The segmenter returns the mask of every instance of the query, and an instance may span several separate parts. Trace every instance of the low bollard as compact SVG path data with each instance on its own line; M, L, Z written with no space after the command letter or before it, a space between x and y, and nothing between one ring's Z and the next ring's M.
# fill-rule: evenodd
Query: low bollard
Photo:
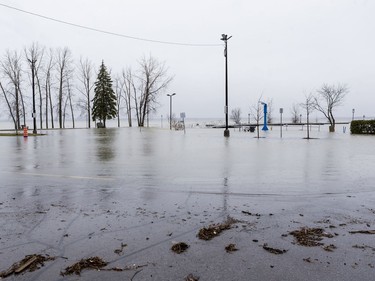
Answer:
M25 126L23 129L23 135L24 137L28 137L28 127Z

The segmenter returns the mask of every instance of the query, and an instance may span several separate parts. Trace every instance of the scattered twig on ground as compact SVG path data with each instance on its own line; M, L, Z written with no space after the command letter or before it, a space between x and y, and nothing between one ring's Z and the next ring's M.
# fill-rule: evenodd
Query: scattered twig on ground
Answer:
M243 214L247 214L247 215L260 217L261 215L262 214L256 213L252 213L248 211L242 211ZM274 214L269 214L272 215Z
M121 247L119 249L115 249L114 252L115 253L119 255L123 252L123 249L128 245L126 244L121 243Z
M356 231L349 231L350 234L375 234L375 230L358 230Z
M65 271L60 273L62 276L74 274L79 275L83 269L92 269L99 270L107 265L108 263L103 260L99 257L95 256L96 257L91 257L86 259L82 259L78 262L77 262L72 265L65 268Z
M361 249L363 250L368 249L372 249L370 250L375 251L375 247L373 247L365 245L357 245L357 244L351 247Z
M283 254L287 252L287 250L283 249L282 250L280 249L269 247L267 243L264 243L263 248L265 250L271 253L276 254Z
M326 251L333 252L333 250L337 248L335 245L331 244L330 245L326 245L322 248Z
M230 229L232 225L238 222L238 221L230 217L228 217L226 221L222 223L218 224L214 224L207 227L200 229L198 235L199 239L206 240L210 240L219 235L222 231Z
M15 263L10 267L7 270L0 272L0 279L9 276L13 274L17 274L21 273L26 270L30 272L32 272L38 269L42 266L44 266L44 262L49 261L55 260L55 257L45 256L34 254L33 255L29 255L25 256L25 258L20 261Z
M135 264L131 264L133 265L128 265L123 268L117 267L107 268L109 269L105 268L101 268L100 270L105 271L115 271L119 272L133 270L147 266L149 265L147 264L139 265Z

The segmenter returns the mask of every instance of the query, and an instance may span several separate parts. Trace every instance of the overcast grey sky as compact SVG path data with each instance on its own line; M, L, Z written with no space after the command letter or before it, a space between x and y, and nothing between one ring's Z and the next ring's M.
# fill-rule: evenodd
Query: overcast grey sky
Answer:
M173 101L174 113L186 112L187 117L201 117L216 118L224 117L224 60L221 33L233 36L228 42L229 80L229 110L238 106L242 109L243 119L247 119L250 106L255 104L262 92L264 100L273 99L274 115L278 115L278 108L283 107L287 116L293 103L302 103L306 94L316 91L323 83L333 84L344 83L351 89L342 106L336 110L337 116L350 117L352 108L356 108L356 116L375 116L375 1L365 0L195 0L186 1L170 0L109 0L105 1L73 0L58 1L44 0L0 0L0 4L4 4L64 21L121 34L154 40L177 42L193 44L219 44L204 47L161 44L129 39L95 32L57 23L0 6L0 16L1 56L8 49L21 49L35 41L47 47L69 47L77 60L81 56L88 57L98 66L103 58L108 67L115 73L128 66L136 67L137 62L141 57L151 55L166 63L169 68L169 73L175 77L167 93L177 92ZM159 98L161 105L156 116L167 115L169 108L169 98L164 95Z

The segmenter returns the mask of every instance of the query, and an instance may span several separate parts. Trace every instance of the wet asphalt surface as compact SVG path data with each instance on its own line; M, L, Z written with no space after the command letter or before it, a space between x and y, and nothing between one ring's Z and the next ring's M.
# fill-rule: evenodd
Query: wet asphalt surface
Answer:
M0 272L28 255L37 254L55 256L56 260L47 262L39 270L9 276L5 280L184 280L190 274L205 280L373 280L375 271L375 235L349 232L360 230L375 230L374 163L374 140L346 135L329 136L321 132L315 143L308 143L300 138L300 132L291 132L279 141L276 131L265 139L255 140L249 133L233 132L229 140L223 140L222 131L195 129L186 134L153 129L124 129L49 131L48 135L28 138L1 137L2 147L0 199ZM80 275L61 276L60 272L77 261L93 256L97 256L110 263L106 268L124 268L122 272L101 270L83 270ZM333 237L324 237L319 247L300 246L290 232L303 227L320 228ZM200 240L197 235L201 228L225 221L230 216L238 221L211 241ZM185 253L177 254L170 250L176 242L185 242L190 246ZM282 254L271 253L262 248L265 243L272 248L284 250ZM228 253L224 248L231 243L236 245L237 251ZM331 252L323 248L333 245Z

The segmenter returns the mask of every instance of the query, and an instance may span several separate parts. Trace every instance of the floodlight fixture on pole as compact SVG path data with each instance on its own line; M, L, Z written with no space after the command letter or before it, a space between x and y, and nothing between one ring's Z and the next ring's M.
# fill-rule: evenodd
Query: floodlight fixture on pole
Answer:
M232 36L227 37L229 36L226 34L222 34L222 38L220 40L224 41L225 45L224 53L225 61L225 106L224 110L225 114L225 126L224 137L229 137L230 135L230 133L228 127L228 57L227 42Z
M263 105L264 119L264 124L262 130L264 131L268 131L267 122L267 104L265 102L261 102L261 101L259 102Z
M169 118L170 126L170 131L172 128L172 97L177 94L175 93L171 94L167 94L168 97L169 95L170 101L170 114Z

